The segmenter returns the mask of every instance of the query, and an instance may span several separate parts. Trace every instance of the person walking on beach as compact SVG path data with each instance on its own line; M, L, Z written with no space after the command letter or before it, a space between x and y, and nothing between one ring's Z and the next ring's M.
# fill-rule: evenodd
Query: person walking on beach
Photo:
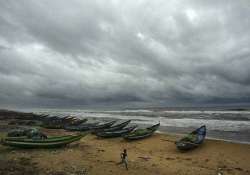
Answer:
M120 153L121 158L121 162L117 163L120 164L125 164L126 169L128 170L128 163L127 156L128 158L127 151L125 148L121 154Z

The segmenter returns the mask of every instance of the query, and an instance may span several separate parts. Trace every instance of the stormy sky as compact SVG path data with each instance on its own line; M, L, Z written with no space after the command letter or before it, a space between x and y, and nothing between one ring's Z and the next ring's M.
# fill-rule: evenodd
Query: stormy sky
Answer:
M107 1L99 0L42 0L38 1L26 0L1 0L0 5L0 107L59 107L116 106L130 107L145 106L168 106L222 104L238 104L250 102L250 2L239 0L154 0L128 0L124 1L114 0Z

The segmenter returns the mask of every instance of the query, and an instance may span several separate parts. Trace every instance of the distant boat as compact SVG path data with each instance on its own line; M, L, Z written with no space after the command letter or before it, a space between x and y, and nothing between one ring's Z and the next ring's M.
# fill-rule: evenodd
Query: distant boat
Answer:
M157 124L152 126L144 129L138 129L124 136L124 139L129 140L136 140L143 139L149 137L159 128L160 124L160 123Z
M183 138L176 142L175 143L177 147L179 150L183 150L185 151L193 149L201 145L205 139L206 133L206 126L204 125L199 128L195 130Z

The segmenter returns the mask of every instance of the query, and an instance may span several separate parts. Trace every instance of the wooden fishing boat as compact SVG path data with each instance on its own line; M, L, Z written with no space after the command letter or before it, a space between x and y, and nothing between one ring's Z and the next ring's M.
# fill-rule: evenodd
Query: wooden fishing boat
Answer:
M109 128L117 121L114 120L112 121L111 121L99 124L90 128L92 130L96 130Z
M75 126L65 126L64 129L70 131L86 131L91 130L91 128L98 125L100 123L96 122L94 123L83 123L79 125Z
M46 117L44 121L43 122L42 128L43 127L49 129L62 129L63 127L63 125L62 118L61 118L57 116L48 116L50 117Z
M64 129L68 127L74 126L78 126L82 124L87 122L89 120L87 119L77 119L79 120L75 120L71 122L64 125Z
M202 144L205 139L206 133L206 126L204 125L199 128L195 130L183 138L176 142L175 143L178 149L181 150L185 151L190 150L196 148Z
M29 138L25 137L27 138L20 137L22 138L17 137L13 138L14 137L7 137L3 139L6 141L11 141L24 142L39 143L53 142L60 141L64 140L71 139L73 135L66 135L62 136L57 136L49 137L45 139L33 139Z
M133 131L137 126L138 125L134 125L134 126L129 127L119 130L115 131L103 132L98 132L96 135L99 137L108 138L115 137L119 137L127 134Z
M63 129L63 125L60 123L49 123L47 124L43 124L42 126L43 128L52 129Z
M37 148L35 149L42 148L56 148L66 146L66 145L76 141L79 141L83 136L84 138L85 134L79 134L81 135L71 136L71 137L60 140L56 140L51 142L33 142L17 141L13 141L3 140L2 143L4 145L13 147L22 148Z
M126 121L125 121L121 123L117 124L105 129L94 130L92 133L97 134L95 133L102 132L110 132L120 130L127 126L131 121L132 120L128 120Z
M66 123L66 125L75 125L75 126L79 125L88 121L88 119L75 119L69 123Z
M138 129L124 136L123 138L127 140L137 140L149 137L149 136L153 135L154 132L159 128L160 124L160 123L157 124L152 126L144 129Z
M152 126L147 128L148 130L155 131L159 128L160 124L159 122L158 124L156 124Z

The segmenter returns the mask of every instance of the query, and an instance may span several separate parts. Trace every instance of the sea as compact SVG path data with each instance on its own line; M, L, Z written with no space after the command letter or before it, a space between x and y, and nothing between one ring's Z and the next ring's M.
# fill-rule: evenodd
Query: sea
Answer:
M158 132L167 133L180 134L180 135L188 133L201 126L206 124L207 130L207 138L230 141L231 142L238 142L243 143L250 144L250 109L246 109L208 108L150 108L146 109L142 109L121 109L117 110L89 109L43 109L36 109L28 110L28 112L33 112L39 114L48 114L51 116L58 116L62 117L70 115L75 116L79 118L88 118L90 122L98 120L98 121L103 122L115 119L119 121L124 120L131 120L131 124L136 124L142 128L160 122L161 125Z

